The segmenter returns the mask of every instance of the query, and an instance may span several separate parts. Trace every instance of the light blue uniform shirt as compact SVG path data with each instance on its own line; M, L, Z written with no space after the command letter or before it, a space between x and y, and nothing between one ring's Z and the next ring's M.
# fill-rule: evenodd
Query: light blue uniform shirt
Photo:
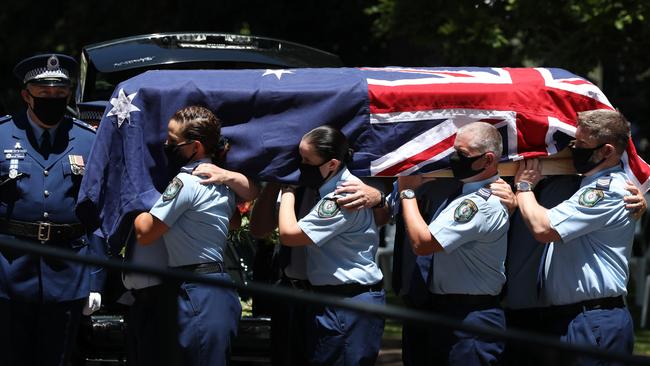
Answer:
M173 267L211 262L222 262L224 249L229 228L229 221L235 209L235 195L227 186L219 184L203 185L198 182L203 178L191 174L196 166L210 160L199 160L184 166L175 178L176 182L181 182L182 186L176 191L173 180L149 212L165 223L170 228L163 236L164 241L168 252L169 266Z
M625 188L627 177L620 167L614 167L583 178L580 189L569 199L551 209L547 213L551 226L561 235L562 241L552 243L546 263L544 290L546 297L552 305L570 304L586 300L625 295L628 277L628 260L630 256L634 233L634 222L625 206L623 196L630 194ZM596 189L599 178L612 177L608 189Z
M379 236L377 227L374 221L372 209L350 210L342 210L335 204L334 191L338 181L359 180L344 167L339 172L320 187L319 192L322 198L314 208L304 217L298 223L304 233L311 239L314 244L307 246L307 273L309 282L314 285L339 285L347 283L357 283L367 285L374 284L380 281L383 276L374 259L379 243Z
M485 188L478 192L484 186L497 180L497 175L486 180L464 184L461 195L450 203L429 225L430 232L443 248L444 252L438 252L433 255L433 276L429 288L433 294L442 294L499 295L505 281L505 262L507 247L507 235L509 224L509 214L498 198ZM471 212L475 212L468 221Z

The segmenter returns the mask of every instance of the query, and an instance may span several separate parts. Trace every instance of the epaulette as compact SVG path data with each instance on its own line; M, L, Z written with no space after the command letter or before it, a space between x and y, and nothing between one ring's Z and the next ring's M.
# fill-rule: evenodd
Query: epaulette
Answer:
M10 115L6 115L1 117L0 118L0 123L2 123L12 120L12 116Z
M485 200L487 201L492 194L491 189L485 187L481 187L476 193L477 195L481 197Z
M604 191L608 191L612 180L611 176L606 176L604 177L598 178L596 182L596 189L598 189Z
M74 118L72 118L73 123L83 128L92 132L92 133L96 133L96 130L90 125L78 119Z

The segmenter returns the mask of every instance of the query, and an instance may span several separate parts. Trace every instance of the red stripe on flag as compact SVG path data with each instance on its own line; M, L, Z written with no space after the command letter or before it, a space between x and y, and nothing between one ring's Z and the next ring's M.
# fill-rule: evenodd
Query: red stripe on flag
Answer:
M377 173L376 176L395 176L404 171L439 154L453 146L455 139L455 133L445 139L423 151L415 155L384 170Z

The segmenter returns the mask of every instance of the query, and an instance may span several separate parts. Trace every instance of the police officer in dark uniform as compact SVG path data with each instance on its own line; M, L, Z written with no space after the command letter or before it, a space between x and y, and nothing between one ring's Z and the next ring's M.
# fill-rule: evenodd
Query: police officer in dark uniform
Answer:
M83 255L102 250L100 238L87 234L75 215L74 210L85 164L94 139L94 131L86 123L64 116L71 93L71 77L78 64L71 57L58 54L45 54L25 59L15 67L14 73L23 84L21 95L28 107L26 111L15 116L5 116L0 121L0 146L3 151L0 161L0 236L3 240L22 239ZM5 358L3 364L22 365L65 365L70 355L82 312L89 314L100 307L99 283L93 280L98 273L95 269L75 263L18 252L2 250L0 256L0 307L4 315L0 319L0 330L9 341L0 343L0 352Z

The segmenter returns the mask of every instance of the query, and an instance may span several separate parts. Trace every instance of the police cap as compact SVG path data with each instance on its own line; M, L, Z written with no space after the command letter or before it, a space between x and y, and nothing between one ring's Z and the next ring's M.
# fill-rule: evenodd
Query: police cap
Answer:
M33 56L23 60L16 65L13 71L15 76L24 84L30 83L35 84L51 86L64 86L71 85L71 81L78 66L77 62L72 57L62 54L43 54Z

